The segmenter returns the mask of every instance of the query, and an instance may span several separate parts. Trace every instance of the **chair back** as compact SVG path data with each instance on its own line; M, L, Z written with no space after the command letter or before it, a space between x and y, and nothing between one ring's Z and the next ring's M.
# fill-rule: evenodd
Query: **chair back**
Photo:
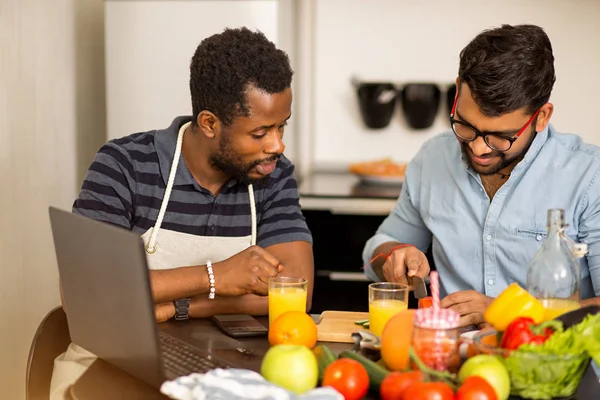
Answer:
M49 399L50 384L53 372L54 362L55 358L67 350L67 348L71 342L66 315L63 309L59 306L49 312L41 322L36 332L32 341L29 353L26 372L26 400L45 400Z

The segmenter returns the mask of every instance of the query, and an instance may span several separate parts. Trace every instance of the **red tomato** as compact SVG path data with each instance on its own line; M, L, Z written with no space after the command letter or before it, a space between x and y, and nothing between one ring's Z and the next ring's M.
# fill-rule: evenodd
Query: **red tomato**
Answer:
M405 391L402 398L408 400L454 400L454 394L452 389L448 384L441 382L415 382L408 387Z
M365 396L369 387L369 379L367 371L359 362L352 359L342 358L332 363L325 369L322 386L328 386L332 387L344 396L345 400L358 400Z
M495 391L491 385L483 378L479 376L470 376L464 380L456 394L455 400L497 400L497 396Z
M405 391L412 383L421 381L423 374L419 371L406 372L408 373L396 372L392 372L387 375L380 386L380 396L382 400L400 400Z

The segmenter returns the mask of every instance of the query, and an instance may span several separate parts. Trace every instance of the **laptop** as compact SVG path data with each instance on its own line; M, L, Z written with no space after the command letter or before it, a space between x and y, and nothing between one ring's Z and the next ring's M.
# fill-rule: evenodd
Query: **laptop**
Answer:
M146 256L140 236L128 230L55 208L50 206L49 212L54 243L70 334L73 342L113 365L155 387L159 387L166 380L170 380L196 372L205 372L211 369L229 367L192 346L158 330L155 318Z

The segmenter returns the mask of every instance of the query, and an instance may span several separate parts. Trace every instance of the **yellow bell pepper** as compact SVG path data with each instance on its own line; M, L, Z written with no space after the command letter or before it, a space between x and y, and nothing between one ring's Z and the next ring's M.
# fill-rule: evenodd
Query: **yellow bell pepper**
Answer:
M516 283L513 283L506 288L490 305L484 313L484 319L494 327L498 331L504 331L509 324L515 319L519 317L530 317L537 323L541 323L544 319L545 309L541 302Z

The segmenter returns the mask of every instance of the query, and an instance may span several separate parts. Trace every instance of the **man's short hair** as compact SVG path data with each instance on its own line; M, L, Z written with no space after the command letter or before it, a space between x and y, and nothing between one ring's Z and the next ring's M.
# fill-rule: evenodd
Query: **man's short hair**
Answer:
M467 84L482 113L489 116L496 116L522 109L531 114L548 101L555 81L554 57L550 40L542 28L534 25L502 25L501 27L484 31L475 37L460 53L459 82Z
M206 38L198 46L191 60L190 69L190 88L193 112L193 123L196 124L199 113L204 110L212 112L227 126L237 117L249 115L246 92L252 86L270 94L279 93L290 87L293 73L287 54L279 49L260 32L254 32L244 27L237 29L226 29L221 33Z

